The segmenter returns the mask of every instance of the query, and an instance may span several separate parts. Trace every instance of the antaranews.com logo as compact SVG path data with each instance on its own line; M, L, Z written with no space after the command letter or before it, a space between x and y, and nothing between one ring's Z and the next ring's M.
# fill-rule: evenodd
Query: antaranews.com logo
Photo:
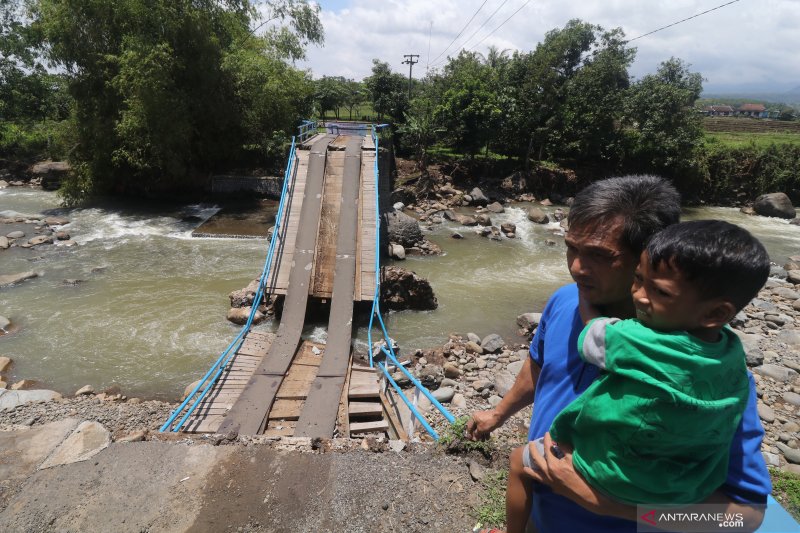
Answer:
M638 511L637 531L646 532L680 531L701 533L722 532L744 532L753 529L748 526L744 512L729 512L726 505L700 504L681 508L648 506L640 505Z

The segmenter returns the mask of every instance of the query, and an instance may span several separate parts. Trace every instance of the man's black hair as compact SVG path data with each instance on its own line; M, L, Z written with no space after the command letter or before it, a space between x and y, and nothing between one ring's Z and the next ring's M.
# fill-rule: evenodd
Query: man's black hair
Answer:
M703 220L682 223L670 226L653 237L646 247L651 268L657 268L662 263L676 269L706 298L721 298L731 302L739 311L754 297L765 283L770 271L769 257L762 243L743 228L727 222L716 220Z
M650 237L667 226L678 222L680 215L680 195L670 183L656 176L648 175L632 175L601 180L593 183L579 192L575 197L568 216L569 225L573 227L590 227L618 216L624 219L623 244L636 254L640 254Z

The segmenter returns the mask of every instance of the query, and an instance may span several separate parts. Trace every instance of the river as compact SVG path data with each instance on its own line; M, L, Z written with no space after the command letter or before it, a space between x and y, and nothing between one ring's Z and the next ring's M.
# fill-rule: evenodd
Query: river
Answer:
M190 232L218 209L210 204L139 208L110 206L79 209L60 209L54 193L26 188L0 189L0 215L46 212L65 216L72 221L66 228L79 244L75 247L16 248L0 252L0 274L34 270L42 276L0 291L0 313L21 327L20 332L0 338L0 354L15 360L10 379L37 379L47 387L69 394L89 383L98 390L117 384L126 395L174 400L189 383L200 377L240 329L225 320L229 292L243 287L260 273L268 242L261 239L195 239ZM559 225L537 225L526 220L526 204L518 204L491 218L496 225L508 221L517 224L517 239L496 242L477 236L473 230L446 223L426 233L446 252L442 256L412 257L397 263L431 280L440 308L429 312L394 312L386 315L387 328L403 348L427 348L443 344L450 332L500 333L508 342L522 342L516 335L516 316L527 311L540 311L552 290L570 281L565 262L563 239L553 236ZM744 226L762 240L776 263L783 264L790 255L800 253L800 228L778 219L746 216L731 208L688 209L684 218L721 218ZM323 328L311 325L306 332L311 338L324 339ZM366 339L366 327L357 329L358 343ZM449 237L456 229L466 237L460 241ZM75 285L63 283L68 279L83 280ZM259 329L273 329L275 324L265 323Z

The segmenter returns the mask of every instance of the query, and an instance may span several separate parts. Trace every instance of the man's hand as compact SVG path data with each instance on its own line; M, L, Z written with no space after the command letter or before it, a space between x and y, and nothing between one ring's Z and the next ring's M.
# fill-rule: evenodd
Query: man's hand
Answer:
M503 421L494 408L489 410L473 412L467 424L465 435L468 439L475 441L488 439L491 432L501 426Z
M532 458L537 466L538 471L525 467L524 472L536 481L547 485L556 493L565 497L596 514L617 516L635 521L637 517L636 508L609 499L590 486L586 481L574 468L572 461L572 447L566 444L559 443L558 447L563 453L563 457L559 459L552 451L553 442L548 431L544 437L544 456L540 454L533 444L529 443Z

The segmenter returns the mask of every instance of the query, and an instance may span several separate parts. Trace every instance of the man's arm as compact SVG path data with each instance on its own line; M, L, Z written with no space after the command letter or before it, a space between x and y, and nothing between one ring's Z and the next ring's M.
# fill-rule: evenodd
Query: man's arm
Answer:
M502 400L495 408L483 411L474 412L467 424L466 437L472 440L482 440L487 438L491 432L504 424L514 414L533 403L536 384L540 373L540 367L527 356L525 362L512 387Z
M548 485L556 493L569 499L595 514L615 517L633 521L638 521L637 508L608 498L592 487L586 481L574 468L572 460L572 449L566 444L557 445L565 455L560 459L551 451L552 441L549 432L544 436L544 457L531 445L531 455L539 470L525 468L526 474L536 481ZM760 526L764 518L765 506L736 502L722 491L718 490L699 504L720 504L728 506L722 512L743 514L745 529L753 531Z

